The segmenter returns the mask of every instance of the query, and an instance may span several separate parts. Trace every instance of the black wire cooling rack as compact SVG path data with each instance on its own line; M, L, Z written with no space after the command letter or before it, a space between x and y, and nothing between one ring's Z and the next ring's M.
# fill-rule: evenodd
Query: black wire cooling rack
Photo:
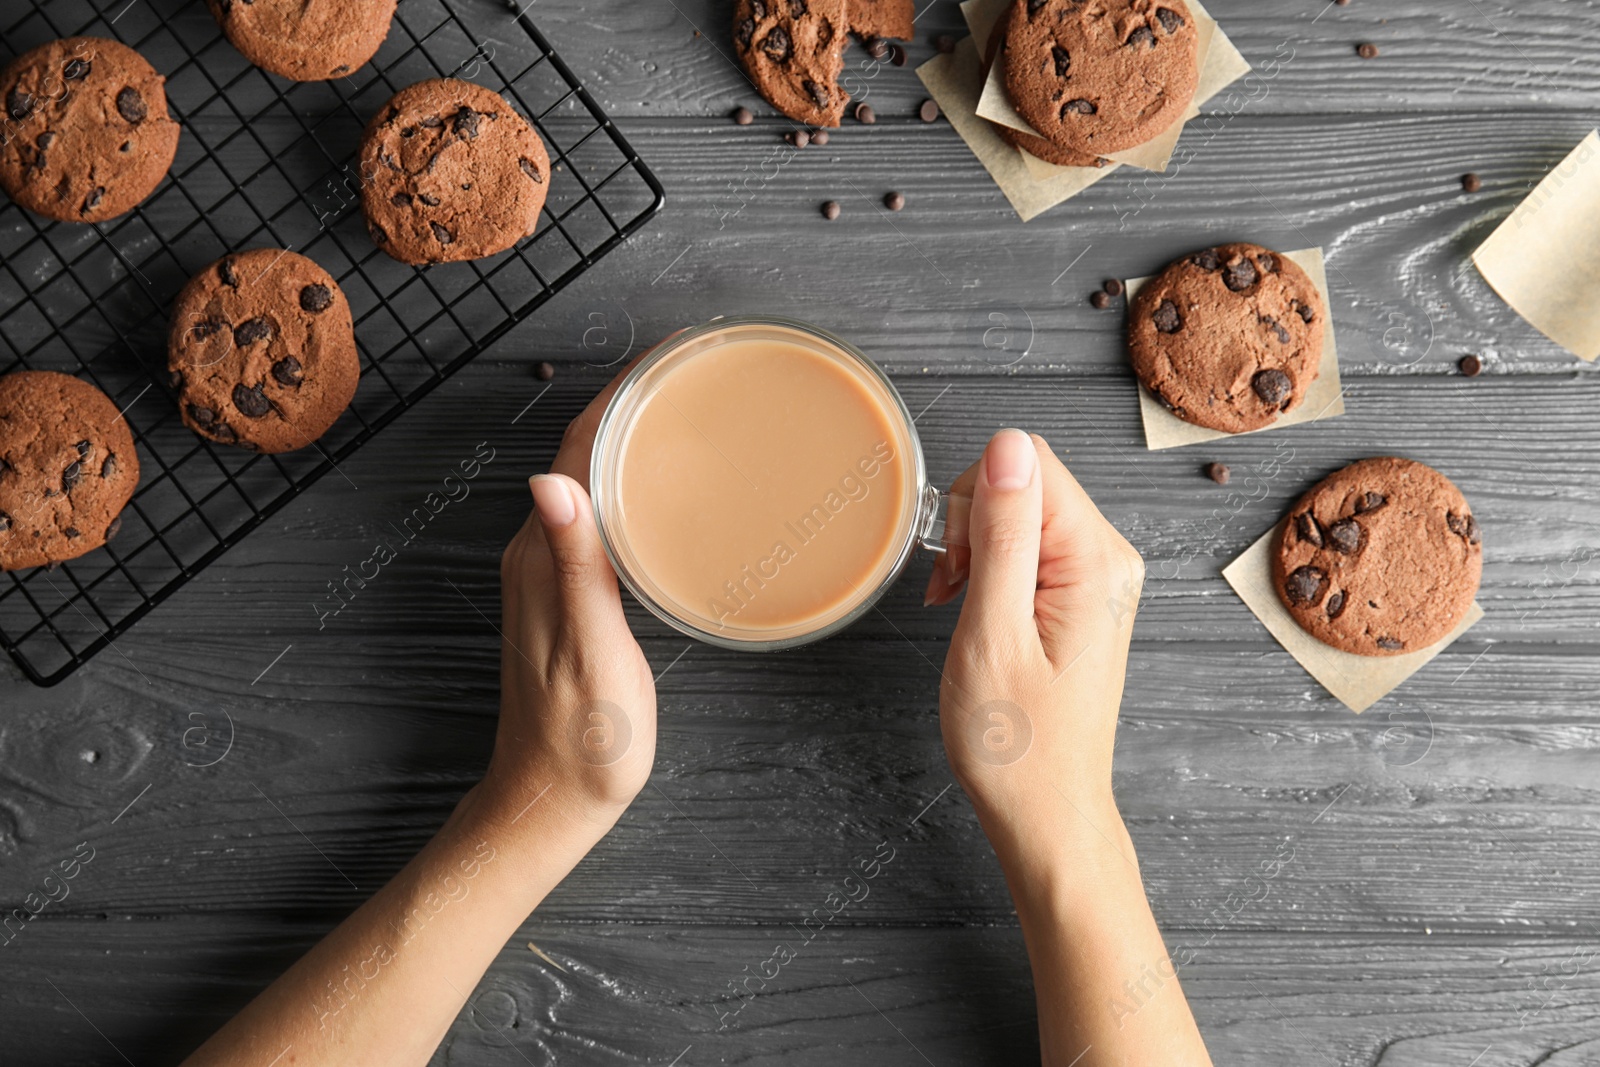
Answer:
M7 201L0 203L0 374L23 368L64 371L99 385L126 415L138 444L143 478L113 543L73 562L4 575L0 583L0 643L35 684L52 685L69 675L197 573L643 225L664 203L663 188L528 17L484 0L402 0L388 39L370 65L339 81L295 84L257 70L232 48L199 0L38 0L19 19L0 14L0 63L53 38L84 35L116 38L136 49L166 76L169 107L184 129L169 177L137 211L101 225L54 224ZM352 307L364 373L351 409L315 447L268 457L209 443L182 426L165 374L166 317L172 300L190 275L227 252L261 246L288 248L313 258L338 280ZM361 222L355 156L365 122L396 90L438 75L467 78L503 93L537 128L551 155L553 177L538 231L513 249L486 260L416 270L375 249Z

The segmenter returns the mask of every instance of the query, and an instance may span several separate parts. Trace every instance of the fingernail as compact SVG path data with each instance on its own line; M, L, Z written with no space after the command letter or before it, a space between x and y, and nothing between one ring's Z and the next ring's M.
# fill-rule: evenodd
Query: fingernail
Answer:
M1031 438L1025 433L1016 429L1005 429L996 434L985 453L986 476L990 487L1001 490L1020 490L1031 484L1037 465L1037 454Z
M960 585L967 578L968 565L966 561L955 563L949 562L947 556L947 581L950 588Z
M538 513L545 525L555 528L562 528L572 523L576 517L576 506L571 490L564 480L550 475L538 475L530 478L530 487Z

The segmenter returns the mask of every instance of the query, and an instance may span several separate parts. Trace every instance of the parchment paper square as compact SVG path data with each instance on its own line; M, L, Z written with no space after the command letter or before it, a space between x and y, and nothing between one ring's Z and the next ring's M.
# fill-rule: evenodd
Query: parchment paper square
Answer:
M1271 555L1284 519L1221 572L1234 590L1279 643L1335 697L1358 715L1368 709L1436 657L1485 616L1482 607L1475 602L1462 622L1447 636L1428 648L1396 656L1370 657L1355 655L1326 645L1303 630L1284 607L1273 585Z
M1323 254L1320 248L1281 253L1305 270L1313 284L1324 297L1324 305L1330 309L1324 320L1324 342L1318 377L1299 406L1270 425L1247 433L1261 433L1343 415L1345 409L1335 333ZM1141 415L1149 450L1160 450L1240 436L1196 425L1178 418L1158 402L1143 385L1138 384ZM1131 310L1134 295L1151 279L1147 277L1126 281L1127 302Z

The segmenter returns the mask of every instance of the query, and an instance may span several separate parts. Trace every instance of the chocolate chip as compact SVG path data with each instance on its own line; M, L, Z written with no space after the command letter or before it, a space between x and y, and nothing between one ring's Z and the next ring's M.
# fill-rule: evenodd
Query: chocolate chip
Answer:
M1281 344L1287 344L1291 341L1290 332L1274 319L1268 316L1259 316L1259 321L1270 331L1274 333Z
M1310 324L1314 319L1315 314L1314 308L1309 305L1296 301L1294 305L1296 311L1305 323Z
M825 129L817 129L810 132L811 143L820 146L826 146L829 142L831 138L829 132Z
M221 260L218 266L219 277L223 284L237 288L239 283L233 264L233 259L229 257Z
M233 331L234 344L238 347L244 347L270 337L272 332L272 327L266 319L257 317L244 322L235 327Z
M265 416L271 409L271 404L266 397L262 386L249 387L241 383L234 387L231 398L234 405L241 413L250 418L259 418Z
M462 106L453 119L453 132L458 136L466 140L474 140L479 136L480 114L469 106Z
M57 200L64 200L71 191L71 180L70 176L64 174L55 188L54 192Z
M938 104L933 99L925 99L919 107L918 116L925 123L931 123L939 119L940 111Z
M860 123L868 125L875 124L876 119L874 109L869 105L863 102L857 105L854 111L854 117Z
M733 121L737 124L742 126L751 124L754 120L753 113L746 107L740 106L733 111L732 115ZM527 161L523 160L524 169L527 170Z
M1034 15L1047 4L1050 0L1027 0L1027 12L1030 17Z
M1125 291L1124 283L1118 279L1113 278L1105 280L1102 287L1104 292L1113 297L1121 297Z
M1246 291L1256 284L1259 277L1255 264L1247 257L1241 256L1238 262L1227 265L1223 273L1224 284L1229 290L1237 293Z
M80 531L75 526L68 526L62 531L68 539L76 539L82 536Z
M0 510L0 532L5 532L9 530L12 523L12 518L6 513Z
M543 184L544 180L538 169L530 160L524 159L519 159L519 166L523 173L536 183Z
M1480 191L1482 187L1482 179L1475 173L1468 173L1462 176L1461 181L1463 190L1468 193L1476 193Z
M1153 30L1146 26L1140 26L1132 31L1125 43L1129 46L1147 45L1150 49L1156 47L1157 42Z
M802 82L803 87L817 108L824 109L828 108L829 98L828 90L814 81L807 79Z
M1256 257L1256 262L1262 272L1268 274L1277 273L1279 268L1277 259L1272 253L1262 253Z
M949 35L939 35L935 40L935 48L941 54L948 54L953 53L956 43L955 38Z
M369 221L368 226L370 234L376 244L383 245L388 243L389 238L385 230L377 224Z
M63 70L63 78L67 81L81 80L87 77L92 69L92 64L88 61L81 58L73 58L66 63Z
M830 221L835 220L841 215L841 208L838 202L830 200L824 203L821 207L821 212L824 218Z
M118 112L129 124L138 124L144 121L148 114L148 109L140 93L132 87L125 87L119 91L115 101Z
M185 380L183 374L179 371L174 371L169 372L169 386L173 391L182 390Z
M429 115L419 120L419 124L426 128L434 129L441 128L444 124L443 119L438 116Z
M1472 544L1477 544L1481 542L1481 531L1475 519L1470 513L1463 517L1448 512L1446 521L1448 528L1458 536L1465 538Z
M881 60L889 54L889 44L880 37L872 36L865 43L865 50L871 58Z
M1207 249L1191 257L1190 262L1196 266L1209 272L1214 272L1220 269L1222 264L1219 253L1214 249Z
M1376 642L1379 648L1388 651L1398 651L1403 650L1405 646L1403 641L1389 637L1379 637Z
M1070 69L1071 59L1069 51L1056 44L1052 49L1052 55L1056 76L1066 77Z
M884 200L885 207L892 212L897 212L902 210L907 200L901 192L891 192L885 195Z
M1363 534L1362 527L1354 518L1346 518L1330 524L1327 529L1327 537L1330 548L1342 554L1348 555L1357 551L1361 544Z
M1469 514L1467 518L1467 538L1470 544L1480 544L1482 540L1481 529L1476 521L1475 517Z
M810 141L810 135L807 130L799 130L791 131L785 135L786 142L797 148L803 148L809 145Z
M1325 545L1320 526L1312 514L1308 511L1299 515L1296 520L1296 527L1299 537L1302 541L1320 549Z
M299 297L299 302L302 309L312 313L319 313L330 307L333 301L332 292L328 286L318 283L305 286L301 291Z
M789 11L792 18L798 19L806 15L808 11L808 7L807 0L788 0Z
M535 366L535 375L538 380L543 381L549 381L555 376L556 370L553 364L547 361L542 361Z
M391 203L397 206L411 206L413 202L413 198L411 194L402 191L394 193L391 197Z
M195 341L204 341L219 333L227 328L227 324L219 320L204 320L191 326L189 330L190 338ZM181 374L173 387L177 388L181 386Z
M779 26L773 28L763 40L761 47L769 59L778 63L785 63L790 59L792 52L792 43L788 33L783 27Z
M1325 606L1326 614L1329 620L1335 620L1343 613L1346 603L1346 597L1343 591L1336 591L1327 598Z
M85 200L81 209L81 213L86 214L92 212L102 203L105 191L104 187L95 187L88 195Z
M81 440L74 445L75 449L80 459L86 459L92 451L92 444L87 440Z
M1464 376L1474 377L1480 374L1483 368L1483 363L1480 357L1470 354L1461 358L1458 363L1458 369Z
M109 453L103 462L100 471L100 478L107 479L113 478L117 474L119 465L115 453Z
M209 408L195 404L188 404L187 411L191 420L204 429L210 430L217 422L217 414Z
M122 518L119 514L111 522L105 531L104 540L109 543L117 537L122 527Z
M1060 115L1063 121L1069 113L1074 114L1089 115L1096 114L1098 110L1096 105L1090 101L1081 98L1067 101L1061 108Z
M739 22L736 28L736 39L741 49L749 49L756 24L753 18L747 17Z
M1288 576L1285 585L1286 596L1292 604L1303 606L1313 606L1321 602L1327 587L1327 575L1321 569L1307 565L1297 569Z
M756 19L762 19L766 17L767 12L764 0L752 0L752 13Z
M82 461L74 461L64 469L61 480L61 485L63 493L69 493L81 483L82 477Z
M1168 8L1158 7L1155 13L1157 19L1166 33L1171 34L1184 24L1184 19L1176 12Z
M1204 469L1205 474L1215 483L1221 485L1227 485L1231 478L1231 469L1225 464L1218 462L1213 462L1206 465Z
M890 45L890 60L893 65L898 67L906 65L908 59L908 55L905 49L897 43Z
M294 356L289 356L274 363L271 369L271 376L279 383L286 386L299 386L303 380L303 369L301 363Z
M1377 510L1387 503L1386 497L1376 492L1368 491L1355 502L1353 510L1358 515Z
M1373 43L1368 42L1357 45L1357 53L1360 58L1367 59L1376 58L1379 54L1379 49L1377 45Z
M7 96L6 109L8 114L14 121L24 121L31 116L37 105L36 99L30 94L14 87Z
M1266 369L1256 373L1251 380L1252 389L1264 403L1274 406L1284 403L1292 395L1292 381L1285 372L1275 369Z
M430 222L430 227L435 238L441 245L451 245L454 241L454 236L450 231L438 222Z
M1182 328L1183 322L1177 306L1170 300L1163 300L1152 315L1153 322L1158 331L1164 334L1174 334Z

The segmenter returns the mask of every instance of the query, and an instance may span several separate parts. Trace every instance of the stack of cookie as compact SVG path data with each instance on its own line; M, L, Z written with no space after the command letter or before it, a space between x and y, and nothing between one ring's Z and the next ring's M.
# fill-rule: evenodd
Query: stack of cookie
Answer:
M845 64L843 58L851 33L870 42L890 38L909 40L913 33L914 8L912 0L736 0L733 31L734 47L752 84L768 102L790 118L813 127L838 127L850 98L837 82Z

